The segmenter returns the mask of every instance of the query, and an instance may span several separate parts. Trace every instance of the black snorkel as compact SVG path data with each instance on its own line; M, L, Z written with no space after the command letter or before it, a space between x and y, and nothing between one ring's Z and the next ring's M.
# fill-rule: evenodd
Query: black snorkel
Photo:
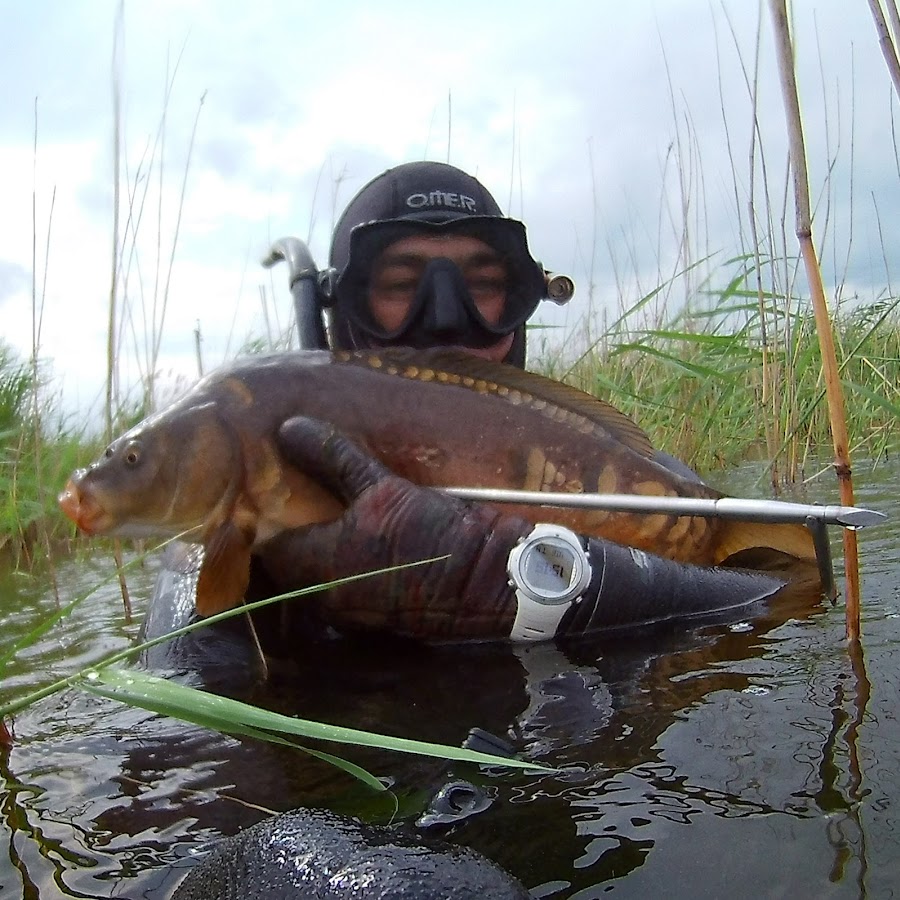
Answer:
M285 237L276 241L262 261L263 267L270 268L282 260L288 263L289 288L293 298L299 345L301 349L328 349L328 344L322 316L323 300L323 281L330 274L330 270L320 273L306 244L296 237Z

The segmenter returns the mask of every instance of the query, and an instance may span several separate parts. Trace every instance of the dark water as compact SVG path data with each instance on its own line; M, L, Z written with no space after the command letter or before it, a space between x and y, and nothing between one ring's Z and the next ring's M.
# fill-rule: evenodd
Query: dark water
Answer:
M409 651L373 646L304 651L298 673L280 674L250 699L299 716L458 745L474 725L505 737L524 755L558 768L556 775L532 775L367 751L338 750L393 783L401 820L415 820L444 780L462 777L484 788L491 802L487 810L456 826L449 839L476 848L521 879L536 897L588 899L613 894L625 897L890 897L900 890L900 742L898 676L900 659L900 467L896 462L871 472L857 464L857 501L894 515L890 524L860 534L864 575L864 661L850 657L843 639L844 607L779 604L746 621L708 624L637 637L619 636L571 647L481 648ZM0 756L0 897L165 897L209 842L281 810L305 805L358 814L369 821L388 822L392 804L321 762L289 749L215 735L71 690L40 702L15 718L16 746ZM71 618L12 663L0 690L2 702L133 642L137 628L124 625L114 586L90 596ZM9 573L0 579L0 641L4 647L54 610L54 599L43 583ZM64 602L110 574L108 561L68 563L59 574ZM750 469L731 475L730 491L759 497ZM147 569L130 580L139 602L151 592L155 572ZM834 501L830 490L814 489L809 498Z

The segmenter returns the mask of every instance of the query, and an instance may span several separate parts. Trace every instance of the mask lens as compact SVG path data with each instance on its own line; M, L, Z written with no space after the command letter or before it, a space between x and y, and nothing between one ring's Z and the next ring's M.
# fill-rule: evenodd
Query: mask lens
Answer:
M504 322L508 317L508 277L506 264L498 260L493 262L483 262L463 273L463 277L472 306L472 311L483 326L490 328L504 328Z
M381 337L392 338L403 333L414 319L418 317L424 298L417 298L417 291L421 277L421 268L411 263L393 262L386 265L376 267L360 298L362 302L356 311L361 323Z

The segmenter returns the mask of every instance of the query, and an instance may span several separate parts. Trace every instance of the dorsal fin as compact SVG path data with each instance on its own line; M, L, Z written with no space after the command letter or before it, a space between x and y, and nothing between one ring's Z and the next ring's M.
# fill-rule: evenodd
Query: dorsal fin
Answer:
M387 373L414 379L443 381L439 373L450 376L452 383L476 390L494 394L509 401L534 405L550 418L558 410L569 412L604 430L609 435L643 457L650 458L654 452L649 437L634 421L610 404L574 387L511 366L477 357L458 349L437 348L433 349L386 348L377 350L335 353L336 361L359 365L366 365Z

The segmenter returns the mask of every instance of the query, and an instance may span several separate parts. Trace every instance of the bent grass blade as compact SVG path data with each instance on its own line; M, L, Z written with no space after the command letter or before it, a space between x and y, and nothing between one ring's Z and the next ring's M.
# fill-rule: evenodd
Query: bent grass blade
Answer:
M222 705L215 702L226 699L196 689L172 683L140 671L132 672L110 667L99 671L88 672L84 677L83 687L93 694L223 733L246 736L297 749L321 759L348 773L376 791L387 790L385 785L365 769L334 755L304 747L294 742L248 723L249 716L241 714L252 711L262 714L266 711L238 701L230 701ZM165 687L175 689L167 691Z
M554 770L523 760L496 756L459 747L396 737L292 717L262 709L236 700L211 694L139 671L128 671L110 667L87 672L81 685L87 690L98 695L224 732L250 734L255 737L280 743L293 743L280 738L281 734L420 755L455 761L547 772ZM380 791L385 787L369 775L364 781ZM359 768L341 760L341 767L348 771ZM328 761L335 759L326 754Z

